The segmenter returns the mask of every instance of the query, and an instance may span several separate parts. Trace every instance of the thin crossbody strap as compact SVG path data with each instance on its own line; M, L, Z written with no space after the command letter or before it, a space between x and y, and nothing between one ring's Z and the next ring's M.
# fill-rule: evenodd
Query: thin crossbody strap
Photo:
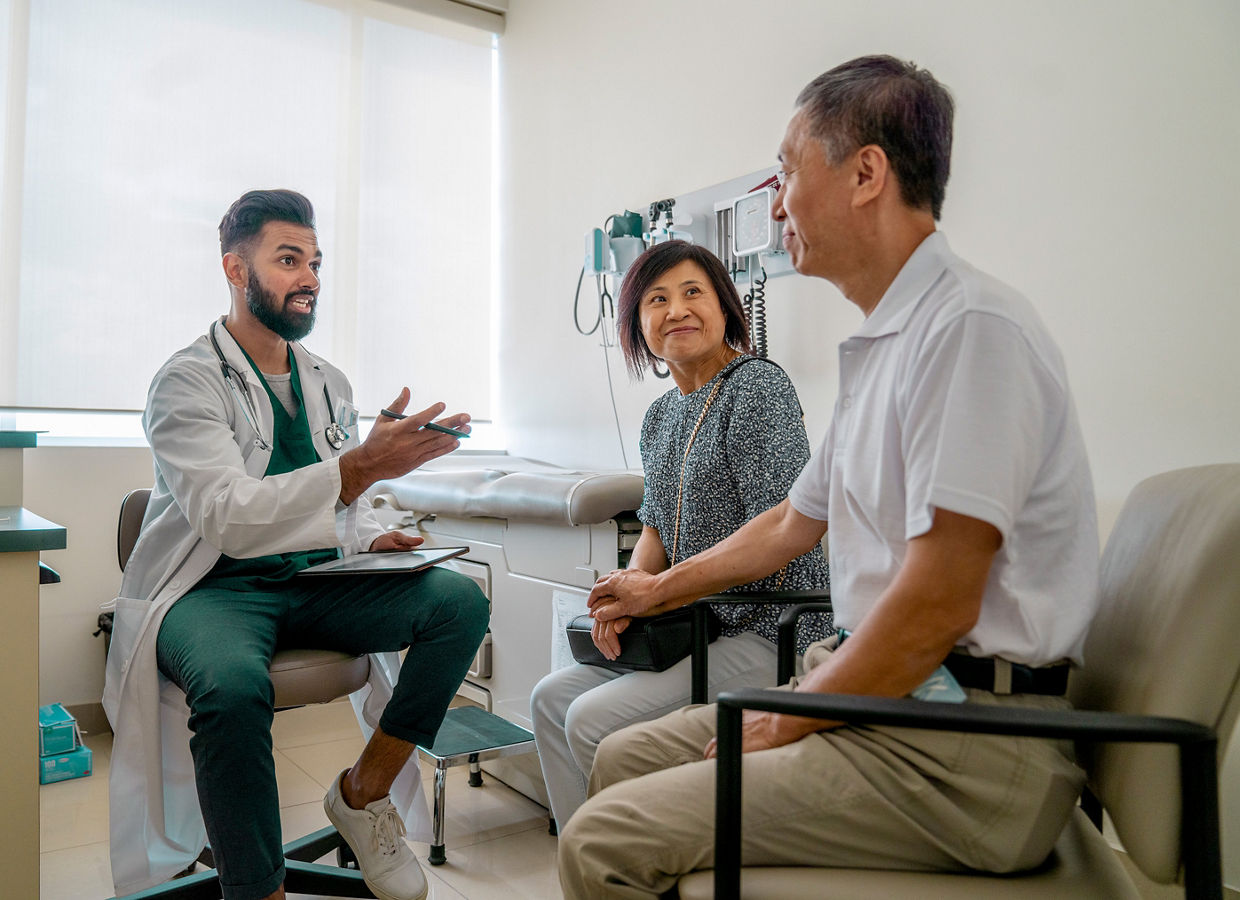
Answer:
M708 397L696 422L685 448L679 480L676 516L671 557L671 565L675 565L678 547L678 539L682 510L684 479L688 456L706 414L722 387L724 379L722 377L715 385L711 393Z

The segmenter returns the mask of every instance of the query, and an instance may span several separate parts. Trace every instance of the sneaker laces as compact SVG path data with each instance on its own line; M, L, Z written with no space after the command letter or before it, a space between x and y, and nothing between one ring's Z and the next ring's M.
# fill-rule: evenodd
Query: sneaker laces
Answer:
M405 825L393 805L389 803L376 816L373 833L373 847L384 856L392 856L396 854L406 833Z

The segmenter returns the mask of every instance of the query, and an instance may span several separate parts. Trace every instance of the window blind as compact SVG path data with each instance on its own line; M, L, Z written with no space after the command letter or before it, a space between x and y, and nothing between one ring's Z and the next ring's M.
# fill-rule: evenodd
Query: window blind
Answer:
M171 353L195 339L229 305L218 248L217 223L230 203L247 189L281 187L299 190L314 202L324 262L317 326L304 343L349 373L362 412L378 410L406 383L426 403L440 399L483 420L490 417L492 39L477 28L438 27L426 17L371 2L324 3L313 0L232 0L187 4L140 0L0 0L4 23L19 23L24 33L0 34L26 53L22 72L8 65L2 89L10 99L2 136L21 132L21 142L5 138L4 243L10 267L0 274L0 352L11 362L0 366L0 406L55 409L141 409L152 374Z

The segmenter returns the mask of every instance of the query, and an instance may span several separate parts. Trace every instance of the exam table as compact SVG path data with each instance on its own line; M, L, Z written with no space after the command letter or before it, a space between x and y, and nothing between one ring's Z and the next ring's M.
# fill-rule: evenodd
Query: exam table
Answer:
M463 454L442 458L400 478L377 482L369 493L383 526L425 537L427 546L468 546L467 554L444 565L476 581L491 601L490 630L459 693L509 721L530 729L529 700L533 687L547 672L573 662L563 635L566 622L584 610L587 594L598 577L626 565L642 529L635 513L642 500L643 477L628 471L580 471L504 454ZM530 756L484 762L483 769L545 806L547 798L536 759Z

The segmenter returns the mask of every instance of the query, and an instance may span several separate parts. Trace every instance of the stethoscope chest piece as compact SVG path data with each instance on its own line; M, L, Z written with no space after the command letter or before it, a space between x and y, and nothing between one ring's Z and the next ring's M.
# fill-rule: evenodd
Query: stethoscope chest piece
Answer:
M333 449L337 450L341 449L348 436L344 429L337 422L333 421L325 430L324 434L328 443Z

